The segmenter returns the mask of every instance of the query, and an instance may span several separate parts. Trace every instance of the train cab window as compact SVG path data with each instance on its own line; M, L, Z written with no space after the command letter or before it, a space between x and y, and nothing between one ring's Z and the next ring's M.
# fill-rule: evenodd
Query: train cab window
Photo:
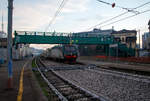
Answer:
M70 46L66 46L65 49L67 51L75 51L75 47Z

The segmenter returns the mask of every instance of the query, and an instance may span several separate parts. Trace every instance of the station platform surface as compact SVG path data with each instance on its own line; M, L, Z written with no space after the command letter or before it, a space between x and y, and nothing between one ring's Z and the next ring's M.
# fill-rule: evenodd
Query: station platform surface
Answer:
M36 79L33 73L31 68L32 66L32 59L30 58L31 59L26 59L17 61L13 61L13 74L12 83L13 87L12 89L8 89L8 76L7 65L6 63L1 65L0 66L0 101L48 101L42 92L42 91L36 80ZM21 76L21 72L23 72L23 76L22 87L20 86L21 84L21 79L20 81ZM24 71L23 69L24 67Z
M122 62L117 61L113 62L109 61L103 61L97 60L91 56L84 56L82 57L83 56L79 57L77 61L87 64L94 64L98 66L100 66L106 68L112 67L116 68L125 69L129 69L133 70L140 71L150 72L150 64L144 64L136 63Z

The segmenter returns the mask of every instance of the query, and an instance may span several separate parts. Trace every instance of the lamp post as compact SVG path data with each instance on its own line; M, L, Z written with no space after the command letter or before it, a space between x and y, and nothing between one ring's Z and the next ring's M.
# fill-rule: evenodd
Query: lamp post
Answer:
M8 70L8 89L9 89L13 88L12 83L12 75L13 77L12 72L12 22L13 8L13 0L8 0L8 27L7 32L8 30L7 43L7 56Z

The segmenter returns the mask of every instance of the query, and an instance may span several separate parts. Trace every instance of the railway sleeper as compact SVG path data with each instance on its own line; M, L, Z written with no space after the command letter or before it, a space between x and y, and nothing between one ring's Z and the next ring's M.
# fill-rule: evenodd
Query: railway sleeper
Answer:
M51 82L53 84L62 84L60 83L66 84L60 80L52 79L48 79L50 83Z
M84 98L79 98L75 100L77 101L92 101L87 97L82 97Z
M55 85L56 88L66 88L70 86L68 85L63 84L59 85Z
M49 82L61 82L63 81L58 78L54 79L56 78L47 78L51 81Z
M48 78L53 79L60 79L58 77L53 75L54 74L50 74L50 76L48 73L46 74Z
M59 88L59 86L67 85L64 83L58 83L60 84L56 83L51 83L52 85L58 88Z
M75 94L79 94L77 91L73 90L69 91L64 91L61 93L65 96L67 96Z
M86 97L92 100L93 101L98 101L100 100L92 96L85 92L84 92L81 90L73 86L73 90L76 91L71 93L73 94L69 93L69 95L64 95L66 96L70 96L75 97L77 98L72 98L74 99ZM78 98L77 95L81 95L83 96L78 96ZM70 98L71 98L72 97L70 97ZM74 101L75 100L73 100L73 101ZM81 99L81 101L82 101L82 100Z
M61 82L49 82L53 85L56 86L65 85L65 83Z
M89 96L87 93L76 87L73 88L77 91L79 92L77 93L81 93L86 95Z
M78 99L79 99L83 98L81 99L85 98L89 98L89 100L91 96L88 96L80 93L76 91L75 92L73 91L70 92L69 90L67 94L65 90L65 95L64 92L62 92L65 97L66 95L66 98L70 101L74 101Z
M65 87L67 88L59 88L59 90L64 92L65 91L69 91L74 90L70 87Z
M83 98L83 94L77 93L76 94L72 94L65 97L70 100L75 100L79 98Z

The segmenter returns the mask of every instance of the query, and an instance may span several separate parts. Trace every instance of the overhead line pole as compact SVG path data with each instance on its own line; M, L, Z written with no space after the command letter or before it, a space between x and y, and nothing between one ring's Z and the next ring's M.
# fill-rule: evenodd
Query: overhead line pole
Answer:
M149 20L148 24L149 28L148 26L149 32L150 34L150 20Z
M8 0L8 25L7 29L8 27L7 32L8 30L7 34L8 32L7 41L7 56L8 70L8 89L9 89L13 88L12 81L13 76L12 67L12 25L13 21L12 23L13 13L13 0Z
M140 29L138 30L139 36L139 50L140 48L140 42L141 44L140 39Z
M2 13L2 34L4 34L4 28L3 17L3 11Z

